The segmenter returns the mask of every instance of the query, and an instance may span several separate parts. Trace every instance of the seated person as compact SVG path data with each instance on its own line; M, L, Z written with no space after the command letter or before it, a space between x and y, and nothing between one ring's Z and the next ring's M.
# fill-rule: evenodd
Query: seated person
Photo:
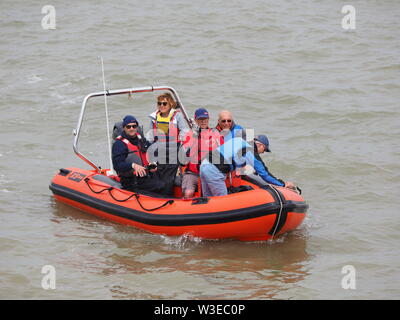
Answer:
M185 135L189 129L182 113L178 107L177 103L174 99L171 94L167 92L162 94L157 97L157 110L150 115L150 129L147 134L148 141L152 144L148 151L149 157L159 164L157 174L166 183L166 194L172 197L174 190L174 182L179 168L178 159L178 150L180 145L183 140Z
M218 122L216 128L224 137L225 142L226 141L232 138L239 137L240 137L244 140L246 140L246 132L244 128L234 122L233 117L231 112L227 110L223 110L219 113L218 118Z
M223 136L215 129L209 128L209 114L207 110L203 108L200 108L195 111L195 122L197 126L194 128L186 135L185 140L180 151L185 153L185 157L187 160L185 172L182 179L182 192L185 199L192 198L198 185L199 171L201 160L211 151L223 144Z
M252 146L240 137L234 138L224 144L213 151L211 163L207 157L203 159L200 168L200 174L203 196L207 197L212 196L220 196L227 195L228 191L225 182L227 173L234 171L238 168L242 168L248 165L252 166L260 177L267 183L292 189L295 189L294 183L278 179L271 175L266 166L259 155L265 152L270 152L269 143L268 138L264 135L259 135L254 138L254 142Z
M156 175L157 167L154 168L154 164L152 164L151 169L148 166L148 161L146 155L146 150L148 146L148 141L138 133L138 122L135 117L128 115L123 120L123 131L120 136L117 137L112 148L112 160L114 168L120 178L122 187L125 189L136 192L147 191L159 193L163 192L165 185Z
M287 181L286 182L273 176L269 171L263 160L261 159L260 154L267 152L271 152L269 145L269 141L266 135L261 135L254 137L254 151L255 149L254 158L255 156L254 166L256 173L266 182L274 185L281 186L294 190L295 186L293 182Z

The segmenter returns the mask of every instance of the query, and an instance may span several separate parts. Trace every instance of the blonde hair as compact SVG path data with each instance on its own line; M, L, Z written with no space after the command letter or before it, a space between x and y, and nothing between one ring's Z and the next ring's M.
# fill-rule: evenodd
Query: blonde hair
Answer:
M157 101L166 100L167 100L173 109L176 109L177 105L176 101L174 99L170 93L168 92L162 94L157 97Z

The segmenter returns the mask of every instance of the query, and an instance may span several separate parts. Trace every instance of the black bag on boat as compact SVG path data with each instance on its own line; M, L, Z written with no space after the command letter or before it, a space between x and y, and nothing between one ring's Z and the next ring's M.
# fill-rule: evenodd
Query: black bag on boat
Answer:
M229 187L228 190L228 194L236 193L241 192L252 190L255 189L251 186L247 185L240 185L242 186L234 187Z

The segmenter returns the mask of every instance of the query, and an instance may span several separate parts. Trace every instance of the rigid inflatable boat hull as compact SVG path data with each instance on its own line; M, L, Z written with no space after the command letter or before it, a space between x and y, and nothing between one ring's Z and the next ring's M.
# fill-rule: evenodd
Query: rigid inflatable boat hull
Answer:
M145 195L138 195L128 191L120 189L119 185L111 179L94 171L75 168L68 168L59 170L49 186L57 200L86 212L102 218L138 228L157 234L163 234L171 236L189 235L205 239L236 239L244 241L251 241L266 240L296 228L301 224L304 219L308 206L300 195L285 188L276 187L260 186L250 179L241 183L253 187L253 190L245 191L218 197L183 199L158 198Z

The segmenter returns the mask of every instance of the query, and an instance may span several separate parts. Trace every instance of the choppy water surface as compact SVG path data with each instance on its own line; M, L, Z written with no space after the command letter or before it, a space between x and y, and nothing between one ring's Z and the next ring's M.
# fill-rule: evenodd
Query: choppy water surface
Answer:
M56 30L42 30L42 2L2 1L0 5L0 94L1 98L0 183L0 298L23 299L394 299L399 299L399 171L400 28L400 3L396 1L352 1L356 11L356 29L348 32L341 28L343 1L230 1L228 5L220 1L194 3L175 1L82 1L75 5L60 1L51 1L56 10ZM150 85L169 85L176 89L190 114L199 106L208 108L214 121L219 110L229 108L240 125L269 135L273 153L264 157L275 175L299 183L310 208L306 220L298 230L268 243L242 243L235 241L202 241L198 239L162 237L98 219L54 201L47 186L59 167L88 167L72 153L72 130L76 125L82 99L88 93L102 90L100 56L104 57L107 88L113 89ZM81 140L81 150L107 167L104 108L101 100L90 103ZM146 115L154 109L154 95L147 97L109 99L110 121L115 122L128 113L133 113L147 125ZM53 265L56 269L56 290L42 290L43 265ZM343 290L341 269L350 264L356 269L356 290Z

